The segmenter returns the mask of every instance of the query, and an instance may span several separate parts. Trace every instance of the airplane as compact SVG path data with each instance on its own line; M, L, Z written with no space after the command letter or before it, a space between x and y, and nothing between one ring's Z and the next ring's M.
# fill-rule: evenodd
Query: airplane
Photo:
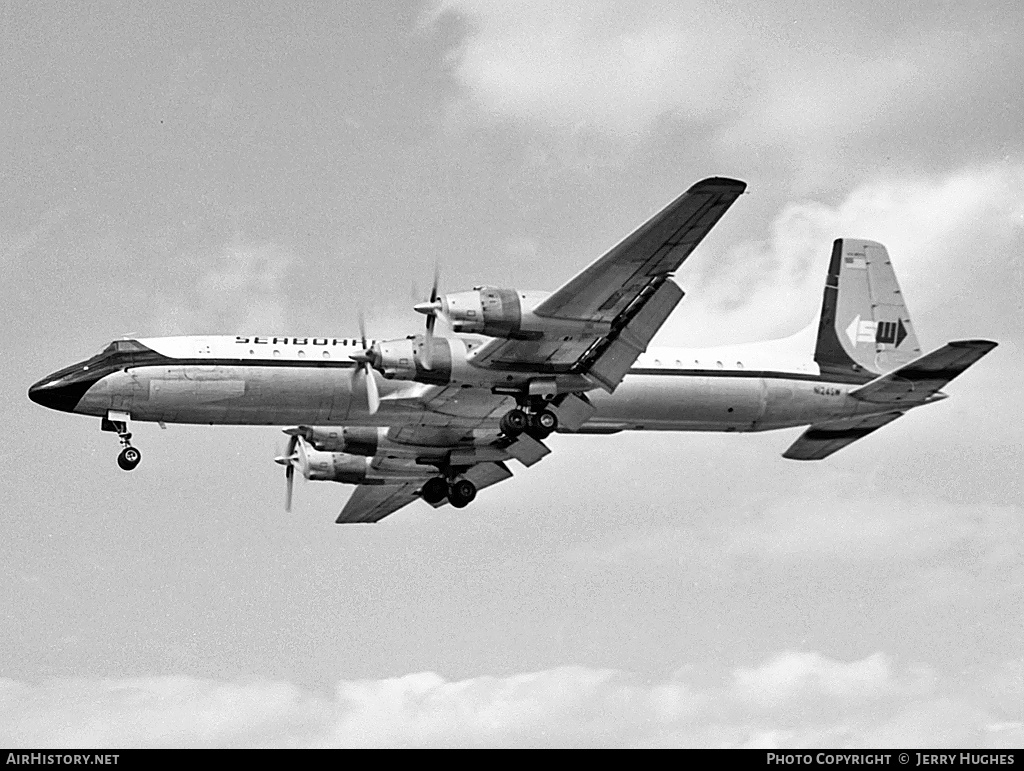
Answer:
M142 454L131 442L130 422L289 426L287 451L275 460L285 467L286 511L291 509L295 471L309 480L355 485L337 523L376 522L419 498L432 506L466 507L481 490L512 477L511 460L529 468L551 452L545 441L553 432L600 435L626 431L761 431L808 426L782 456L797 460L821 460L918 407L947 398L941 389L998 345L982 339L957 340L923 354L885 246L870 240L839 238L833 243L817 325L783 340L701 349L649 348L649 343L684 295L672 276L747 187L741 180L713 177L699 181L609 251L552 293L485 286L440 296L436 272L429 300L414 307L427 318L424 333L393 340L368 342L360 320L360 337L190 336L115 340L93 357L57 371L31 386L28 397L44 407L101 418L101 430L117 433L122 447L117 464L127 472L138 466ZM438 318L452 333L434 334Z

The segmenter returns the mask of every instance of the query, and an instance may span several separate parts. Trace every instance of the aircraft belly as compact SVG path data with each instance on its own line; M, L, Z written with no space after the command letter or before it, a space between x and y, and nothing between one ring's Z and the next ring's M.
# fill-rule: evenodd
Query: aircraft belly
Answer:
M590 396L598 411L588 424L610 424L632 429L665 429L721 431L751 430L764 410L765 404L764 384L762 378L740 377L716 377L681 375L628 375L612 395L594 391Z

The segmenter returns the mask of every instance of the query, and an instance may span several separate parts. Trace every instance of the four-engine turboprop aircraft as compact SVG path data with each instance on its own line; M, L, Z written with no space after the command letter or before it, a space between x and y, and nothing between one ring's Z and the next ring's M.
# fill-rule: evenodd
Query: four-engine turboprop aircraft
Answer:
M744 182L712 177L697 183L636 231L553 293L484 287L438 297L436 277L430 300L415 307L427 316L426 334L368 344L365 338L245 336L159 338L115 341L94 357L51 374L30 388L30 399L53 409L101 417L101 428L118 433L123 447L117 463L125 470L136 468L142 455L130 442L129 420L205 424L292 425L287 452L276 460L286 467L288 508L296 469L306 478L358 485L336 522L375 522L420 497L431 505L467 506L479 490L511 477L510 460L530 466L550 452L544 441L552 431L603 435L626 430L758 431L810 425L783 455L800 461L822 459L919 406L946 398L940 389L997 345L985 340L954 341L923 356L885 247L872 241L840 239L833 244L817 331L773 342L704 349L647 348L650 341L684 294L671 277L745 188ZM455 333L444 337L433 333L440 316Z

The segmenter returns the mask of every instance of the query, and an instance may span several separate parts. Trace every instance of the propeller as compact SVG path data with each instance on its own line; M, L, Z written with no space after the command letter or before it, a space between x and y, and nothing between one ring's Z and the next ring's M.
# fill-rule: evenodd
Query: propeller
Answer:
M276 457L274 462L285 466L286 484L285 509L286 513L291 513L294 483L294 474L296 466L304 462L304 453L301 452L299 447L300 437L296 434L292 434L289 439L286 451L284 455Z
M421 357L421 363L424 369L432 370L433 335L437 317L444 317L443 304L438 295L439 275L439 269L436 263L429 302L418 303L414 306L414 310L427 316L423 353Z
M375 358L373 350L367 347L367 341L365 329L365 320L361 310L358 319L362 350L361 352L350 354L350 358L358 364L352 374L352 392L360 391L365 394L368 412L371 416L378 412L380 402L377 384L371 370L371 365Z

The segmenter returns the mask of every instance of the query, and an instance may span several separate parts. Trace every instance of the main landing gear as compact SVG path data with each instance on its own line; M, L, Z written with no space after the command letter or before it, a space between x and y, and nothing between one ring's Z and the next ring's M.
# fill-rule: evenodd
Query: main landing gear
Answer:
M132 434L128 431L127 420L104 418L101 423L101 429L105 431L116 432L123 448L117 458L117 464L123 471L130 471L135 469L141 461L141 452L131 444Z
M430 479L421 488L420 495L426 502L434 505L442 502L447 498L450 504L456 508L464 508L476 497L477 489L473 482L465 478L449 480L441 475Z
M524 408L520 406L509 411L501 418L499 426L503 434L513 438L525 433L540 441L546 438L558 428L558 420L555 413L545 408Z

